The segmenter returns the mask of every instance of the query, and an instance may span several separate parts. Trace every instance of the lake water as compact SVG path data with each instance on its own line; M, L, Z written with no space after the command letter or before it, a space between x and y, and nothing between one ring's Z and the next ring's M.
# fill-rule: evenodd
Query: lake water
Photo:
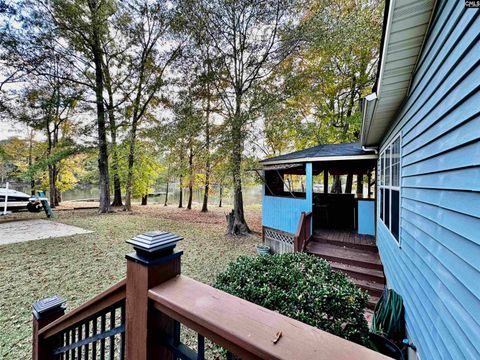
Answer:
M97 185L78 185L75 189L66 191L62 195L63 201L94 199L99 199L99 190ZM254 205L261 204L261 195L262 189L261 185L256 185L252 186L247 186L243 188L244 204L247 205ZM168 204L178 204L180 192L177 184L170 184L168 200ZM154 191L162 194L158 196L149 197L148 202L151 203L164 203L165 197L165 188L161 188ZM214 186L211 190L209 198L209 204L218 205L219 199L219 188ZM226 205L231 205L233 200L231 189L224 189L222 204ZM193 189L193 202L202 203L203 201L203 189ZM30 189L28 185L18 184L12 184L10 187L16 190L30 194ZM183 201L185 207L188 200L188 189L183 189ZM134 202L140 202L140 199L134 199Z

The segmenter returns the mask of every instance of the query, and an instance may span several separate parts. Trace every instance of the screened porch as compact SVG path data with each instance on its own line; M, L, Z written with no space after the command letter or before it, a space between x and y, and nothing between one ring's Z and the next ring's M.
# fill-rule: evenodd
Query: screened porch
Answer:
M357 144L338 144L334 145L321 145L312 149L316 150L312 155L310 149L270 159L264 161L261 175L264 183L263 192L262 223L267 238L280 237L285 239L292 238L298 228L301 212L312 213L311 229L314 236L323 234L341 241L374 243L375 230L376 188L376 172L377 154L360 149Z

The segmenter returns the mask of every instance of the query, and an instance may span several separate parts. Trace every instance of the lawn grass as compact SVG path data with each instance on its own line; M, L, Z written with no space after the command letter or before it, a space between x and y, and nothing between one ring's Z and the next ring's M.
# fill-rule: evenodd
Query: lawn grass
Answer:
M60 295L67 299L67 311L73 309L118 281L125 276L126 268L125 255L133 249L124 241L145 231L162 230L173 232L186 238L177 247L185 252L182 259L182 273L210 285L218 273L225 269L229 262L244 254L254 254L256 244L260 242L259 233L246 237L235 237L225 236L225 219L222 211L217 209L204 215L197 210L187 210L157 205L144 207L137 206L132 213L118 212L106 215L99 215L93 210L59 211L55 213L55 221L77 226L94 231L93 233L61 238L33 241L0 246L0 359L5 360L31 359L31 306L34 301L55 294ZM260 222L259 217L260 212L258 208L247 210L247 219L254 229L258 231ZM31 214L24 217L38 217Z

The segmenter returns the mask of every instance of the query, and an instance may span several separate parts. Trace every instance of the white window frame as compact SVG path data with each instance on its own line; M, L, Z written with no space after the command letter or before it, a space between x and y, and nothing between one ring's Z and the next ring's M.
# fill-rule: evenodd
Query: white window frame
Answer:
M379 202L379 210L383 215L383 219L385 217L386 209L389 212L389 221L388 225L379 215L379 218L385 226L399 247L401 242L401 214L402 208L401 201L402 203L401 184L402 178L401 174L402 164L402 140L401 133L399 133L389 141L389 142L380 153L379 158L379 175L378 198L382 200ZM398 207L399 205L398 217L399 215L398 224L399 227L398 232L398 240L391 231L392 215L392 190L398 191L399 195L399 200ZM392 149L393 143L399 139L398 167L399 165L398 186L392 186L393 181L392 172L393 167L392 156ZM386 179L384 171L385 164L383 156L387 150L390 150L389 159L389 173L388 171L390 185L386 185ZM389 198L389 210L385 208L385 197L381 195L383 189L390 191ZM383 184L381 183L383 178ZM383 209L380 209L381 205Z

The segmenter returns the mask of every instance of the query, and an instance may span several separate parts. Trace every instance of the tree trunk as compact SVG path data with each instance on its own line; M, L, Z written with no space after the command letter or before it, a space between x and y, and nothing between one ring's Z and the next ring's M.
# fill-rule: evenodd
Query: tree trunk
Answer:
M209 171L207 168L206 172L206 176L205 180L204 191L203 202L201 212L208 212L208 206L209 188Z
M58 188L59 187L55 187L55 198L56 200L55 205L57 206L61 203L62 199L62 197L61 193Z
M108 102L107 107L110 131L111 141L112 162L112 166L114 187L114 197L111 205L116 207L123 206L121 190L121 182L119 174L117 140L117 131L114 108L114 104L113 93L110 74L109 67L105 65L105 83L108 95Z
M245 235L251 232L245 220L244 213L241 173L241 168L242 152L243 148L242 143L242 124L243 122L241 110L241 95L237 93L236 100L236 109L234 118L232 124L232 164L231 162L232 169L234 204L233 210L231 216L227 217L227 233L233 235Z
M181 174L180 176L179 183L179 188L180 192L179 197L179 203L178 208L183 208L183 191L182 182L183 178Z
M31 130L29 141L29 150L28 163L29 167L31 167L33 163L32 153L33 149L33 130ZM30 179L31 195L34 196L35 194L35 181L33 175Z
M223 183L220 183L219 194L219 203L218 207L220 207L221 209L222 205L223 189Z
M210 126L209 121L211 108L210 107L210 85L211 84L207 83L207 104L206 111L205 134L206 159L205 168L206 166L205 173L204 194L202 207L201 212L208 212L209 183L210 179Z
M341 179L339 175L333 175L333 181L330 193L335 194L341 194L342 192L342 186Z
M165 197L164 206L167 206L168 204L169 187L169 182L167 179L166 190Z
M137 122L132 120L132 127L130 137L129 151L128 160L128 166L127 177L126 192L125 205L124 209L127 211L131 211L131 202L133 183L133 174L134 158L135 152L136 132Z
M189 196L187 204L187 209L190 210L192 209L192 205L193 191L191 183L189 186Z
M142 206L146 206L148 201L147 198L148 200L148 194L146 194L142 196L141 203Z
M138 122L140 119L141 114L140 105L144 82L144 73L146 60L144 59L141 65L140 73L136 91L136 96L133 105L133 112L131 128L130 137L130 149L128 159L128 166L126 187L125 210L130 211L131 207L131 202L133 182L133 169L135 158L135 146Z
M112 203L111 206L115 206L118 207L123 206L121 188L121 182L120 177L118 173L118 154L116 148L116 143L114 144L112 140L112 152L113 150L112 159L112 169L114 173L113 175L114 187L114 198Z
M99 169L99 213L105 213L110 212L110 191L109 180L108 157L108 152L106 134L105 112L103 92L104 88L103 70L102 63L103 52L101 47L99 30L94 27L93 36L92 52L95 66L95 92L96 98L97 120L98 145L99 153L98 163Z
M55 208L55 181L54 164L48 164L48 173L49 191L48 189L49 197L49 204L51 208ZM54 145L53 144L54 140L52 136L54 132L50 128L50 117L48 114L47 117L46 127L47 133L47 157L51 156Z
M193 194L193 150L191 146L190 145L189 154L189 182L188 186L189 192L189 196L187 205L187 209L191 211L192 206Z
M49 200L50 206L51 208L55 208L58 204L56 200L57 200L56 193L56 185L55 187L56 179L56 170L54 165L50 165L48 166L49 172Z
M348 172L346 181L345 192L346 194L350 194L352 192L353 178L353 173L349 173Z

